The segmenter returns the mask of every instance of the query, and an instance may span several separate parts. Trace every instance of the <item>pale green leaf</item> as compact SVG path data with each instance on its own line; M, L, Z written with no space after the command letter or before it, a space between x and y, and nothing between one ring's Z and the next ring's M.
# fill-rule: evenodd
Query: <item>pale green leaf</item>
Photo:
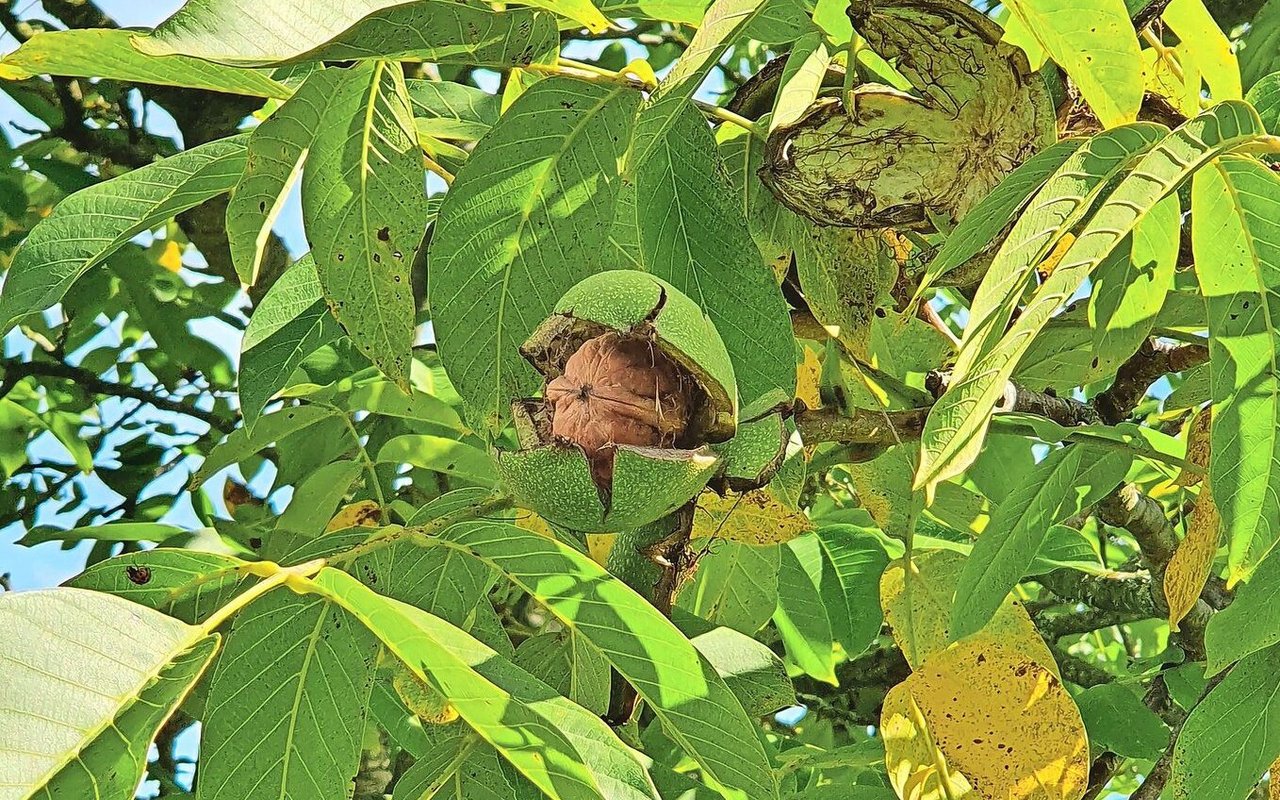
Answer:
M917 302L924 297L927 290L933 287L940 277L962 265L982 252L1018 214L1029 200L1062 165L1064 161L1085 144L1085 140L1073 138L1058 142L1033 156L1011 172L961 220L929 263L914 296Z
M301 181L304 222L326 301L337 320L358 348L390 378L407 388L415 311L409 269L421 245L428 214L423 164L401 70L397 64L377 62L349 69L343 81L331 90Z
M1254 16L1249 29L1239 40L1240 53L1239 60L1243 86L1247 89L1252 87L1265 76L1280 69L1280 0L1267 0Z
M1262 78L1251 87L1245 99L1257 110L1267 132L1273 135L1280 135L1280 72L1267 75Z
M673 620L703 657L707 660L742 704L749 716L756 718L771 714L796 702L795 690L782 659L767 646L747 635L727 627L715 626L703 619L677 611L673 616Z
M239 177L244 165L246 136L236 136L205 144L76 192L54 207L53 213L39 222L25 239L10 263L0 295L0 331L6 331L27 314L41 311L59 301L77 278L104 260L135 236L210 198L228 191Z
M634 172L641 251L645 268L691 297L710 318L727 347L738 383L739 417L750 420L795 396L794 343L786 303L772 275L759 258L745 220L723 177L714 138L697 108L685 99L673 98L644 109L638 119L629 172Z
M287 407L262 417L251 433L247 428L239 428L230 434L212 450L192 476L190 484L195 489L215 473L260 451L275 442L299 431L336 416L336 412L332 408L316 405Z
M0 595L0 656L5 680L0 681L0 796L10 799L96 798L116 800L130 799L141 780L152 738L203 673L218 646L219 637L127 600L82 589L60 589Z
M663 80L656 94L657 98L676 97L688 99L695 95L709 72L734 43L743 38L751 38L766 44L778 44L795 40L810 23L800 4L792 0L715 0L707 10L693 38L673 68Z
M359 765L365 715L374 675L377 640L337 605L323 597L299 595L282 586L252 603L235 617L211 680L203 723L198 800L226 800L261 796L291 800L345 800Z
M707 545L709 550L701 559L693 580L682 590L678 600L678 606L709 621L752 635L770 619L777 605L780 556L778 545L759 547L728 540L716 539Z
M452 731L443 737L396 782L393 800L540 800L544 795L530 782L524 778L491 747L473 734L468 735L463 731Z
M1102 451L1082 445L1071 445L1053 451L1026 474L1024 482L997 506L984 530L978 537L959 577L950 616L950 637L953 641L978 631L993 617L1015 585L1028 573L1052 526L1094 504L1116 488L1123 479L1131 461L1127 453Z
M1243 800L1280 752L1280 686L1275 679L1280 670L1280 647L1272 647L1244 658L1192 711L1178 735L1173 755L1169 789L1174 800L1201 800L1208 797L1217 800Z
M1240 70L1231 42L1210 13L1203 0L1172 0L1161 14L1162 20L1179 39L1178 52L1185 69L1192 70L1203 78L1214 101L1242 98L1242 88Z
M828 51L821 32L815 31L803 36L796 41L789 54L780 80L772 112L768 124L768 131L772 132L780 127L791 124L800 118L818 96L832 57Z
M505 574L512 582L532 595L565 625L570 626L601 651L617 671L630 682L662 722L665 730L702 768L709 777L728 788L735 798L775 798L778 791L765 753L742 706L684 636L652 605L585 555L561 543L505 523L473 522L456 525L440 535L439 543L467 552Z
M1181 213L1178 195L1170 195L1153 206L1137 224L1132 233L1099 264L1092 279L1093 288L1087 307L1089 323L1093 330L1091 370L1083 380L1096 379L1113 374L1145 341L1172 285L1180 244Z
M241 343L241 367L238 381L241 412L246 428L252 429L270 398L286 386L294 370L312 353L341 336L341 331L325 304L314 261L309 254L286 270L271 287L253 312Z
M532 6L550 11L558 15L579 23L593 33L600 33L608 29L610 22L601 12L591 0L520 0L520 4Z
M282 99L289 97L290 89L263 72L220 65L184 56L155 56L143 54L132 46L133 32L121 29L47 30L34 36L0 61L0 76L10 79L20 79L43 74L78 77L91 77L134 83L186 87L247 96Z
M326 568L314 580L315 588L345 607L371 630L414 674L440 692L458 712L462 720L550 798L594 800L602 795L628 800L656 797L635 753L625 746L600 718L573 703L454 626L426 612L374 593L344 573Z
M780 559L778 606L774 614L773 619L790 659L804 674L832 685L838 685L834 670L833 634L827 612L823 604L816 578L820 579L822 564L821 550L815 536L803 536L786 543L780 547Z
M428 292L441 357L480 430L495 431L509 415L509 402L532 392L539 380L517 349L550 312L565 290L599 269L617 191L617 163L626 147L639 94L620 87L607 87L561 78L538 81L512 105L488 135L475 148L444 199L432 238L429 260Z
M1261 136L1261 123L1252 108L1240 101L1225 101L1182 125L1146 154L1094 213L1014 323L992 350L983 349L968 360L972 367L953 380L945 394L931 410L922 438L921 458L915 485L929 488L963 471L975 459L995 408L1016 365L1047 321L1076 290L1093 269L1133 230L1150 209L1210 159ZM1003 325L977 336L998 335ZM967 337L965 349L974 352Z
M479 139L497 123L500 113L500 97L477 88L449 81L440 81L416 79L405 81L419 130L440 139L465 141Z
M1229 549L1229 585L1247 578L1280 540L1280 223L1280 177L1255 160L1235 157L1218 159L1196 175L1192 193L1193 244L1197 275L1208 311L1211 383L1214 406L1210 479Z
M488 486L496 485L498 481L496 462L489 453L473 445L447 437L423 434L403 434L389 440L379 448L376 461L386 463L404 463L450 476L455 476L470 483Z
M276 520L276 530L299 534L306 538L313 538L322 534L338 507L363 469L363 465L358 461L337 461L321 467L296 486L288 505Z
M1141 52L1124 0L1010 0L1006 5L1029 32L1032 38L1066 71L1103 124L1108 127L1134 121L1142 101L1144 88Z

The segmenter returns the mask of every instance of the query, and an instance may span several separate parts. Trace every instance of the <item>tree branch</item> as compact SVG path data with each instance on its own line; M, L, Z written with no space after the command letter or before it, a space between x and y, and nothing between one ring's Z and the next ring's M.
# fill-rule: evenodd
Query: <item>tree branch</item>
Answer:
M1142 399L1153 382L1167 374L1185 371L1208 361L1209 353L1207 346L1195 344L1174 345L1155 339L1148 339L1118 370L1113 385L1092 400L1103 422L1110 424L1116 424L1125 420Z
M199 420L224 433L233 430L235 426L215 413L201 409L191 403L158 396L155 387L149 389L105 380L90 370L57 362L29 361L5 365L4 379L0 383L0 397L6 395L19 380L29 376L56 378L72 381L84 390L94 393L137 400L149 404L157 409L185 415Z

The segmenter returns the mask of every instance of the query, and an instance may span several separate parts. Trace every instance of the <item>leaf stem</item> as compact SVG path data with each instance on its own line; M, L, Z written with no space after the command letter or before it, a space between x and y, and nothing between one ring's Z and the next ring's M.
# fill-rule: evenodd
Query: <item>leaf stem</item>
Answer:
M758 124L729 110L704 101L694 100L694 104L705 113L714 118L742 127L755 137L764 140L765 134Z
M265 562L259 566L270 573L265 579L234 598L216 611L199 626L205 636L211 633L239 611L271 590L294 580L307 578L319 572L326 564L325 559L318 559L288 568Z
M437 175L445 181L446 185L452 186L454 179L454 175L430 156L424 151L422 156L427 169Z
M372 491L378 504L380 517L386 513L386 501L376 471L376 466L365 447L349 415L340 412L340 415L353 439L364 467L368 473Z

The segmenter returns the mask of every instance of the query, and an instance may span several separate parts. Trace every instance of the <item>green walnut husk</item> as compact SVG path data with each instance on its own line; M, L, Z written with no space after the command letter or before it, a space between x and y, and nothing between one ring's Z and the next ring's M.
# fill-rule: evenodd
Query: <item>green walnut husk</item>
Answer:
M513 413L521 450L498 453L499 468L510 492L518 502L555 524L578 532L614 532L643 526L669 514L692 499L717 471L722 459L708 445L732 439L737 427L736 383L728 353L714 326L691 299L660 279L646 273L622 270L598 274L582 281L562 297L551 316L539 326L521 348L522 355L546 378L548 388L566 373L566 366L577 351L607 336L629 343L641 342L679 375L681 387L687 387L687 421L659 445L617 444L589 453L579 439L555 433L555 406L545 396L515 401Z
M1022 51L1001 42L1002 31L996 24L961 0L880 0L856 22L858 29L875 51L891 62L914 86L912 94L874 83L855 88L849 110L839 98L820 97L801 118L770 133L760 177L782 204L820 224L860 228L928 226L933 216L957 222L1016 166L1056 137L1055 115L1042 78L1031 71Z

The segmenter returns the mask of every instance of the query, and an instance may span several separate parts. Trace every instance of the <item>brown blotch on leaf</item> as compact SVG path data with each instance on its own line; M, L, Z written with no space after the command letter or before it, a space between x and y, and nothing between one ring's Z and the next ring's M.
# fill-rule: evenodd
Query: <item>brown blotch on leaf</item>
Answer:
M150 582L152 578L152 572L150 568L143 566L135 566L131 565L126 567L126 575L128 580L135 585L144 585Z
M608 332L585 341L567 360L562 374L548 382L544 396L554 438L579 445L591 462L594 481L604 490L611 486L616 445L671 447L682 438L689 424L695 382L650 340Z

